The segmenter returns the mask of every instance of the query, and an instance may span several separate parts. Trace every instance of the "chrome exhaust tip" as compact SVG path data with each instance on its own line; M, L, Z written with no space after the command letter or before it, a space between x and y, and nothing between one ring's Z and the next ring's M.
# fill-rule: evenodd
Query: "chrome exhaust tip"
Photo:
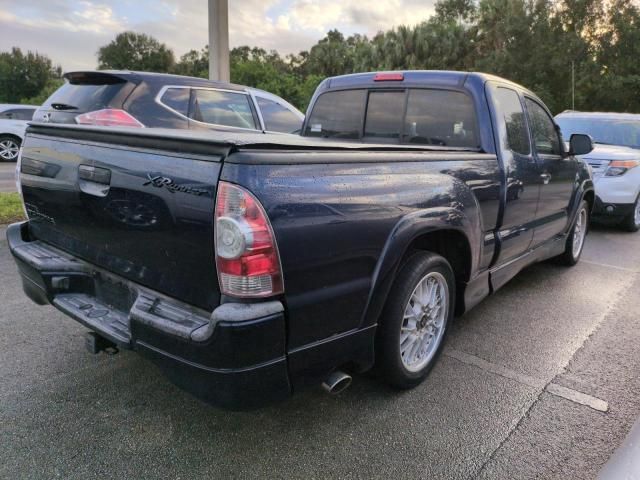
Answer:
M341 371L335 371L330 374L322 384L322 388L331 394L338 394L343 391L347 389L351 384L352 380L351 376Z

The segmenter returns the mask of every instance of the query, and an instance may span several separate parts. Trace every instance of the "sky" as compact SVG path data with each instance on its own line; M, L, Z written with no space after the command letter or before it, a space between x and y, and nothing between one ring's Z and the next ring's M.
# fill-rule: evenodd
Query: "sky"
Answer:
M5 51L14 46L48 55L54 63L61 65L64 71L97 68L96 51L126 29L149 34L167 44L178 57L191 49L199 49L208 43L207 22L207 0L0 0L0 51ZM282 54L295 53L309 48L325 35L328 30L336 28L347 35L355 33L371 35L398 25L416 25L433 14L435 0L229 0L229 33L231 46L247 45L276 50Z

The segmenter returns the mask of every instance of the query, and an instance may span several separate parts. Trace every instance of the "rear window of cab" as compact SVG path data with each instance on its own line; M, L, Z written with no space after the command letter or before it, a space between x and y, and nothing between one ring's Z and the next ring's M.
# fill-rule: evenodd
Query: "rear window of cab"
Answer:
M326 92L317 99L304 132L305 136L353 140L361 140L366 142L445 146L468 148L478 148L479 144L476 115L472 99L462 92L447 90L414 88L416 89L376 89L372 90L360 89Z

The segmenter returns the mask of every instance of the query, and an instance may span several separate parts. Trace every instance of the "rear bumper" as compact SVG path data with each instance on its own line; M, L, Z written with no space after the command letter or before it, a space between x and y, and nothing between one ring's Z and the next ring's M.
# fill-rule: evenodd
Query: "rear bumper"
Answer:
M279 301L251 304L224 304L209 313L109 273L40 241L29 238L28 222L10 225L7 230L8 244L17 264L26 294L37 304L51 304L88 328L122 347L135 350L154 361L174 383L208 403L234 410L255 408L288 397L291 393L286 360L284 309Z

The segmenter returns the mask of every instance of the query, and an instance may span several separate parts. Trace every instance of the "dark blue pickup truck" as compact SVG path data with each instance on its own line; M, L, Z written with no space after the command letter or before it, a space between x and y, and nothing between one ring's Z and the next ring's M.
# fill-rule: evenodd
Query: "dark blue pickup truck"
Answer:
M534 94L506 80L482 74L424 71L359 74L326 79L315 92L300 136L31 124L20 159L20 182L28 221L10 226L6 233L28 296L39 304L51 304L91 330L86 341L91 350L131 348L152 359L173 382L210 403L233 409L251 408L286 397L305 386L322 384L334 393L346 387L352 378L345 372L362 372L375 366L386 381L400 388L414 387L426 377L437 358L452 320L478 303L531 263L554 257L571 266L579 260L595 195L589 169L574 156L591 150L591 138L574 134L567 150L549 111Z

